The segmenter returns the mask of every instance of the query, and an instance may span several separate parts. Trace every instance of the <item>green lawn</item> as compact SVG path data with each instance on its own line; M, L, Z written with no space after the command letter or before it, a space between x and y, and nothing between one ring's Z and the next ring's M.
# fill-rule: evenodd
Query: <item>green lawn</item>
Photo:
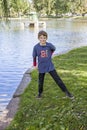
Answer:
M57 71L63 80L67 87L74 96L75 97L74 99L70 99L65 96L65 95L56 84L49 74L46 74L44 86L43 98L39 99L36 98L37 94L38 84L37 85L38 80L37 77L38 73L35 69L31 74L32 80L31 82L21 97L20 108L11 124L7 130L87 130L87 47L83 47L81 48L75 49L65 54L58 56L54 57L53 60L55 67Z

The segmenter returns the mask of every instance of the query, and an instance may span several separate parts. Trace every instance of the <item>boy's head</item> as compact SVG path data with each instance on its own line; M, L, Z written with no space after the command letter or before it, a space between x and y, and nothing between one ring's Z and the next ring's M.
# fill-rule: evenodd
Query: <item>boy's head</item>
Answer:
M48 35L44 30L43 32L43 30L39 32L38 35L38 40L41 35L42 35L46 37L47 39Z
M41 30L38 34L38 38L40 42L41 45L46 45L46 41L48 36L46 32L42 30L42 32Z

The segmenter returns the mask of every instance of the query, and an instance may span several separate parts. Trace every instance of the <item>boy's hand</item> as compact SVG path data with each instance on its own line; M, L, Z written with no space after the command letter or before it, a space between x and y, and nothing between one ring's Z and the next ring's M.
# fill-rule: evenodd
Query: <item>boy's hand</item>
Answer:
M37 69L37 66L31 66L33 67L29 68L29 73L30 73L35 69Z
M32 66L32 70L37 69L37 66Z

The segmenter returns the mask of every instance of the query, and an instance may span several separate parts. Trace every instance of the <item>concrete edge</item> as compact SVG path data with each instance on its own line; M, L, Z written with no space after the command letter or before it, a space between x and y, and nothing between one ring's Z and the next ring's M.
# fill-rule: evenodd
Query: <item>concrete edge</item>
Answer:
M14 93L12 98L6 108L2 113L0 117L0 130L5 130L8 125L10 124L14 117L19 107L20 97L20 96L24 91L26 87L27 87L31 80L31 76L30 75L33 70L33 68L29 68L24 74L22 79L20 83L19 84L19 85L16 90L15 93Z

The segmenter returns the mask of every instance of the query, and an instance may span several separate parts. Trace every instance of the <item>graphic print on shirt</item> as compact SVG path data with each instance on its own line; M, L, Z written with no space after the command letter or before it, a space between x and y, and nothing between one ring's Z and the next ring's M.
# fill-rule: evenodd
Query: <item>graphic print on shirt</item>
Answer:
M41 57L43 58L48 57L48 50L42 50L41 53Z

